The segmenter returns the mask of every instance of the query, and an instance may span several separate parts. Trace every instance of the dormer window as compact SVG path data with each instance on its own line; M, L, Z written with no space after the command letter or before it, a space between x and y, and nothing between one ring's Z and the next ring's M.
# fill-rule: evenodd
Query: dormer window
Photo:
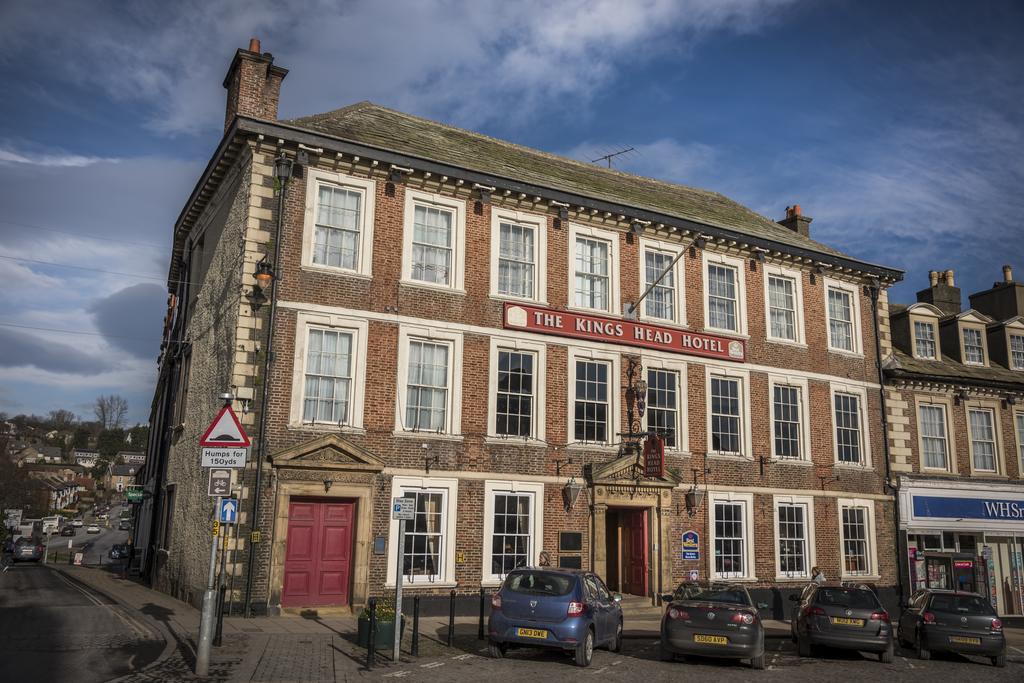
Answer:
M1009 334L1010 367L1015 370L1024 370L1024 335Z
M973 328L964 328L962 332L963 338L963 356L965 364L984 365L985 361L984 354L984 350L981 331Z
M929 322L914 321L914 355L919 358L926 359L936 359L935 327Z

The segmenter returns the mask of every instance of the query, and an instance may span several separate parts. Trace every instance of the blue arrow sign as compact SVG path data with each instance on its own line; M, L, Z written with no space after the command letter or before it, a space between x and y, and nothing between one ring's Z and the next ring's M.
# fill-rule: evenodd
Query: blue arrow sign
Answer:
M231 524L235 523L237 514L237 500L230 498L222 499L219 514L219 518L221 522Z

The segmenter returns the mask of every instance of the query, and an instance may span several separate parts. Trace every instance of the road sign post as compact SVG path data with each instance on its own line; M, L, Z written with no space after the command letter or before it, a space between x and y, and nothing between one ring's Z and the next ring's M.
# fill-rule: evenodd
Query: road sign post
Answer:
M396 587L395 600L395 614L393 654L393 661L397 663L400 657L400 648L402 628L402 592L404 569L404 537L407 520L413 520L415 516L415 499L409 497L393 498L393 519L399 520L399 527L397 553Z
M196 676L205 677L208 675L210 651L212 643L215 614L216 598L216 592L214 588L218 542L218 534L214 533L212 538L212 542L207 585L203 595L201 618L196 658ZM217 496L215 510L217 515L214 521L219 523L222 512L222 498Z

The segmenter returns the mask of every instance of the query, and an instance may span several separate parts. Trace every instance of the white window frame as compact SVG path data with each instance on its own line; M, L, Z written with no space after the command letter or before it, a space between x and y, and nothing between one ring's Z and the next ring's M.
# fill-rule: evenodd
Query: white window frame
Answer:
M744 337L748 336L745 263L743 259L702 250L702 265L703 295L704 329L711 331L720 332L736 337ZM709 325L709 303L708 268L711 264L733 268L736 274L736 288L737 298L736 307L737 329L717 328Z
M808 380L804 377L781 375L769 375L768 397L770 424L771 458L776 461L789 464L811 464L811 439L809 398L810 394ZM796 458L779 456L776 450L775 431L774 390L777 385L799 389L800 415L799 443L800 457Z
M672 448L665 447L667 451L675 453L689 453L689 443L687 385L687 363L660 357L643 356L641 361L644 367L644 379L647 380L646 371L651 369L672 372L676 373L678 378L676 411L677 417L676 446ZM643 419L643 428L648 429L647 412Z
M753 520L754 506L753 493L709 492L708 497L708 536L709 540L708 551L710 555L709 568L712 579L739 582L757 582L756 572L755 537L756 533ZM714 507L716 503L739 503L743 505L744 511L744 534L743 541L744 556L743 561L744 571L742 575L736 576L731 573L721 573L716 570L715 555L716 540Z
M824 320L828 342L828 351L836 353L857 356L863 356L863 339L860 294L860 288L855 284L830 278L823 278ZM847 293L851 297L852 333L852 349L844 349L833 345L829 308L828 293L831 288Z
M434 581L424 580L410 581L408 576L403 579L403 589L455 588L456 584L455 577L455 550L457 543L458 480L453 478L427 477L393 476L391 487L391 498L400 497L403 492L410 489L421 489L425 491L440 491L445 493L445 507L443 519L444 528L443 545L440 555L441 570ZM389 519L388 564L385 587L394 587L396 583L398 551L399 520Z
M961 323L959 327L959 332L961 348L961 357L963 364L975 366L987 366L989 357L987 345L987 337L984 325L965 324ZM966 340L966 335L969 330L978 334L982 356L981 362L968 360L966 351L967 347Z
M666 318L651 316L646 313L646 300L640 303L638 313L638 318L652 323L687 326L685 283L685 270L683 266L683 259L680 258L671 269L674 280L675 297L673 314L672 318ZM647 288L646 273L646 251L652 251L659 252L674 259L684 250L681 244L646 238L640 238L639 243L639 281L641 294Z
M805 582L811 578L811 570L816 564L816 547L814 517L814 498L810 496L786 495L774 495L773 500L774 528L774 548L776 581L788 581ZM782 505L789 505L794 506L801 505L805 507L804 528L805 556L805 572L801 574L795 574L783 573L781 565L781 519L779 510Z
M753 460L753 454L751 428L750 387L750 376L748 371L708 365L706 370L705 385L706 404L705 408L706 420L706 451L712 457ZM715 451L712 446L712 410L711 383L712 377L731 379L739 381L740 393L740 441L741 453L735 453Z
M487 441L496 443L523 442L523 437L503 436L496 433L498 377L498 355L501 350L533 353L535 357L533 423L529 440L541 442L545 439L546 405L546 344L517 338L493 336L490 340L489 365L489 376Z
M870 469L872 465L871 454L871 440L868 413L869 409L867 389L861 386L833 383L830 386L830 397L829 410L833 448L834 463L838 466L860 469ZM837 426L835 416L835 396L838 393L858 396L858 415L860 424L862 463L852 463L839 460L839 445L837 435Z
M375 216L376 181L313 168L307 168L307 173L302 244L301 269L372 278L372 264L373 232ZM313 256L319 189L320 185L331 185L362 194L361 212L359 226L358 255L355 269L351 269L314 263Z
M1024 357L1019 364L1014 362L1013 349L1013 339L1016 338L1021 340L1021 344L1024 345L1024 331L1019 331L1015 332L1008 329L1007 332L1007 360L1008 366L1011 370L1020 371L1024 371Z
M367 320L342 315L299 311L296 316L294 361L293 365L291 401L288 426L293 429L350 433L364 433L364 413L368 326ZM303 421L303 413L308 335L309 328L320 328L353 334L351 369L349 413L348 424L341 426L331 423L312 423Z
M445 329L410 325L401 325L399 331L399 337L397 386L397 398L395 406L395 436L412 435L418 438L461 438L463 333ZM446 429L441 432L407 429L405 425L405 412L408 393L409 349L411 341L422 341L434 343L445 343L449 345Z
M910 332L911 337L912 353L915 358L926 360L938 360L940 353L940 344L939 339L938 326L935 321L927 319L919 319L911 316L909 320L911 329ZM918 348L917 325L927 326L932 332L932 337L931 341L934 348L934 354L930 356L920 355Z
M530 524L531 546L529 550L529 563L536 567L544 542L544 509L545 505L544 484L537 482L524 482L504 480L484 480L484 507L482 561L482 586L490 587L499 586L505 575L494 574L492 565L493 553L492 539L494 532L494 523L495 495L500 493L511 494L529 494L533 497Z
M464 293L465 266L466 214L466 206L464 201L452 197L409 188L405 188L404 193L402 278L401 283L407 285ZM416 205L441 208L454 212L452 224L452 277L447 285L416 280L412 276L412 263L415 210Z
M865 499L837 498L837 512L838 534L841 558L840 568L841 580L862 581L880 579L877 555L877 544L875 518L875 506L873 500ZM857 508L855 507L865 508L866 544L866 558L869 566L867 574L849 574L846 569L846 558L842 512L844 508Z
M969 453L969 462L971 474L975 476L1002 477L1006 472L1003 443L1001 429L1001 409L998 401L974 400L969 400L964 403L964 414L966 422L966 428ZM974 436L971 427L970 413L975 410L989 412L992 417L994 448L994 464L995 470L980 470L975 467L975 457Z
M763 285L765 308L765 327L767 340L771 342L801 346L806 348L806 341L803 302L803 273L798 270L784 267L780 265L766 263L763 267ZM794 311L794 329L795 339L790 339L772 336L770 289L770 277L786 278L793 281Z
M590 226L570 223L569 229L567 309L571 310L604 313L610 315L619 315L621 306L620 298L620 271L619 260L620 256L619 233ZM605 309L592 308L579 306L575 304L575 247L578 237L600 240L609 243L609 307Z
M1024 411L1017 410L1013 412L1013 421L1016 443L1016 452L1017 458L1018 476L1024 478Z
M956 454L956 440L952 422L953 408L951 401L947 398L935 396L916 396L915 401L915 417L918 440L919 467L922 472L943 472L956 473L957 469ZM922 407L937 408L942 408L945 433L947 465L944 469L926 466L925 457L924 438L921 417L921 411Z
M621 388L620 369L621 353L581 347L569 347L567 375L567 439L573 447L592 450L596 448L601 449L618 450L613 444L618 441L617 433L621 431L620 414L621 400L620 396ZM608 433L609 441L596 443L592 442L575 442L576 360L605 362L610 364L609 376L609 418Z
M547 220L545 216L503 208L491 207L490 297L503 300L532 302L547 305ZM522 297L499 292L500 232L500 223L509 223L533 228L535 233L534 248L534 296Z

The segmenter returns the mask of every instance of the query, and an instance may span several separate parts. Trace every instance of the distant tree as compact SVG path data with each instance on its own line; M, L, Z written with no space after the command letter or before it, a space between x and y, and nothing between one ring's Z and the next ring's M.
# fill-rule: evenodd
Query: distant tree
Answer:
M134 450L145 451L148 445L149 433L149 427L148 423L143 425L137 425L129 430L129 433L131 437L130 450Z
M98 459L95 465L90 470L90 476L97 481L102 480L109 468L110 462L105 459Z
M74 426L78 420L77 415L70 411L62 409L50 411L48 415L49 422L52 429L61 430L67 430Z
M4 509L24 509L31 506L32 502L27 474L25 470L16 466L9 458L0 457L0 539L6 538L5 520Z
M102 429L110 429L121 428L128 409L127 401L121 396L112 394L107 396L102 396L97 397L94 409L94 413L100 423Z
M76 449L84 450L89 448L90 444L91 433L89 429L83 426L78 426L73 433L72 447Z
M124 430L118 428L116 429L105 429L100 432L97 442L97 449L101 456L107 456L112 460L118 451L125 450L125 438L126 434Z

